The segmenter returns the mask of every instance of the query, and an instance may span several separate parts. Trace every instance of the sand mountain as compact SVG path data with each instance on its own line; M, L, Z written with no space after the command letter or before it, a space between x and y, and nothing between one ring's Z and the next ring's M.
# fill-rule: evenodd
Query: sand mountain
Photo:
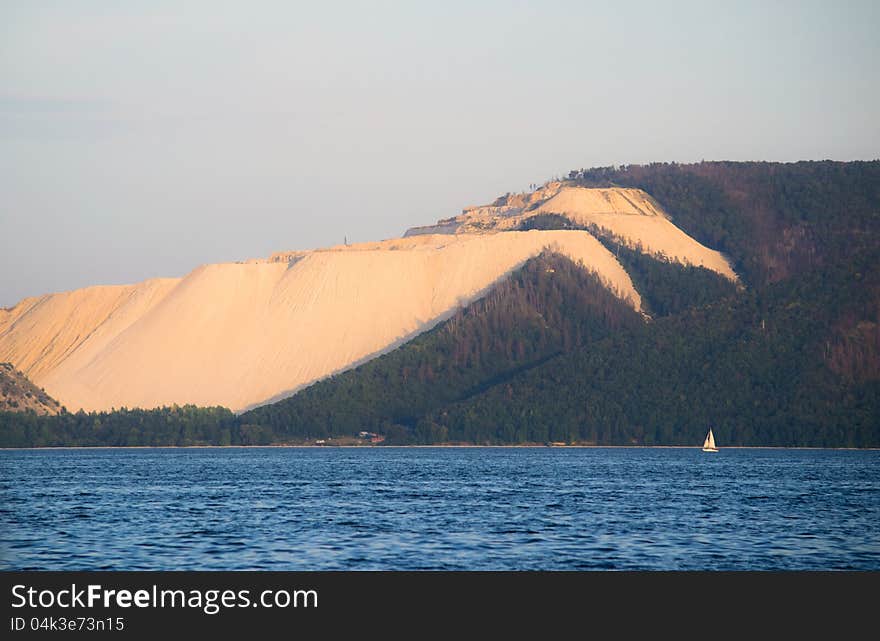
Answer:
M532 217L560 215L578 226L589 225L608 231L631 246L679 262L706 267L732 280L738 279L725 257L682 232L653 198L638 188L584 188L567 182L551 182L531 193L503 196L490 205L465 209L461 215L439 221L437 225L410 229L403 238L309 251L281 252L264 259L201 266L183 278L155 279L132 285L94 287L25 299L10 309L0 310L0 361L9 361L72 411L179 404L220 405L239 411L288 396L306 385L391 350L432 327L479 297L547 247L593 271L613 294L641 312L643 299L626 270L612 253L587 230L520 231Z

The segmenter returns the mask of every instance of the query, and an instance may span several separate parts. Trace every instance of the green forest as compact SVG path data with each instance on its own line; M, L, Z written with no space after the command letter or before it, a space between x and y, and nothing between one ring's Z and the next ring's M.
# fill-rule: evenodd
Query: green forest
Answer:
M252 444L301 443L373 432L385 435L385 444L470 444L559 443L614 445L698 445L711 425L720 445L854 447L880 445L880 162L820 162L782 163L711 162L688 165L665 163L572 171L568 180L580 185L638 187L651 194L685 232L728 256L743 280L738 286L710 271L643 254L604 234L598 236L628 270L650 316L644 317L608 291L594 274L558 255L547 253L535 258L489 294L403 346L357 368L316 383L292 397L237 416L222 408L180 407L38 417L32 413L0 413L0 446ZM524 229L575 229L564 216L533 217Z

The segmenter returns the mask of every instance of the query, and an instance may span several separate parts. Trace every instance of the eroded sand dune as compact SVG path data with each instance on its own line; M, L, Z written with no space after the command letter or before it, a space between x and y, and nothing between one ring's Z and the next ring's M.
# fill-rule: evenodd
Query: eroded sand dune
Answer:
M600 189L566 188L539 206L535 211L539 213L553 213L563 215L582 225L593 224L610 232L633 246L640 246L646 252L664 255L679 262L705 267L719 273L732 280L737 280L736 274L721 253L706 247L676 227L655 201L642 191L634 189Z
M428 233L465 234L484 233L516 229L530 218L543 214L559 214L579 225L594 225L610 232L632 246L639 246L645 251L685 263L705 267L719 273L732 280L737 280L736 274L722 254L703 245L678 228L655 200L642 190L625 188L583 188L560 182L552 182L529 194L508 195L487 206L466 208L460 216L440 221L437 225L413 228L407 231L406 238Z
M153 279L134 285L90 287L78 290L25 299L10 310L0 310L0 361L10 361L37 384L63 363L86 362L105 346L107 342L139 319L179 283L180 279Z
M427 236L273 256L270 260L201 266L183 279L154 280L131 286L91 288L25 300L11 310L0 311L0 360L9 360L72 411L177 404L222 405L239 410L286 395L307 384L387 350L430 327L476 297L544 248L551 247L595 270L616 293L640 309L640 298L627 274L609 251L588 233L573 231L534 231L475 235Z
M515 231L534 215L560 214L580 225L604 228L631 245L687 263L705 266L735 280L736 275L721 254L698 243L674 225L662 208L647 194L637 189L588 189L553 181L528 194L505 195L490 205L466 208L461 215L440 221L437 225L410 229L403 238L307 251L280 252L266 259L202 266L182 279L157 279L130 286L96 287L26 299L10 310L0 310L0 361L10 361L71 411L134 407L149 408L172 404L224 405L237 411L284 397L313 382L390 350L441 321L547 247L554 248L599 274L616 294L641 310L641 300L627 273L608 250L587 231Z

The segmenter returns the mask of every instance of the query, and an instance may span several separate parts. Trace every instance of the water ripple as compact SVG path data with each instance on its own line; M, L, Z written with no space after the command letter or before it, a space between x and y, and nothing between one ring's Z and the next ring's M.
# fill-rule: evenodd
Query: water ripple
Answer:
M411 448L311 449L300 448L0 450L0 569L89 569L460 570L592 570L615 569L700 570L880 569L880 451L726 450L710 458L690 449L599 448Z

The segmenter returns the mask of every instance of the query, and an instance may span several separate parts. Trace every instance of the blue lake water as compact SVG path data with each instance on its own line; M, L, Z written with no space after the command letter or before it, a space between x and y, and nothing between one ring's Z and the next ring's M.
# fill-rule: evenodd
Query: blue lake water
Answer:
M378 569L529 570L647 569L652 570L758 570L880 569L880 451L726 449L707 455L696 449L617 448L174 448L160 449L0 450L0 569L93 570L263 569L282 570Z

